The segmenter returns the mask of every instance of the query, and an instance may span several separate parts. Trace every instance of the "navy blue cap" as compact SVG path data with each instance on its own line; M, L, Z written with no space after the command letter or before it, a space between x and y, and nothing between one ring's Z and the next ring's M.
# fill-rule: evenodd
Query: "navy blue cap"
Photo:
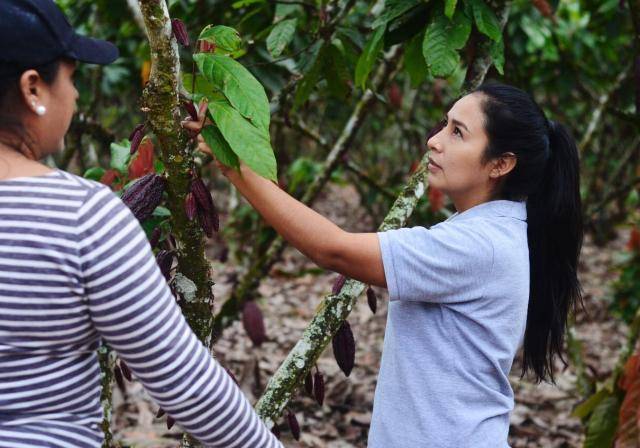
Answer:
M109 42L82 36L76 33L59 7L51 0L0 0L0 76L18 74L27 69L52 62L60 58L65 57L86 63L109 64L118 58L119 52L116 46Z

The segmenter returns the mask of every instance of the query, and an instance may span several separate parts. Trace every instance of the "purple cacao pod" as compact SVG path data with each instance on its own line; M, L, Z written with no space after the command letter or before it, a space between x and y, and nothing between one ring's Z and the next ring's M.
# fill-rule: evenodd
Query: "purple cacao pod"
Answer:
M342 275L339 275L334 282L332 289L332 294L335 295L339 294L346 281L346 277Z
M165 416L165 411L161 408L159 408L157 414L156 413L156 418L161 418L164 414Z
M120 360L120 368L122 372L123 377L129 381L129 382L133 381L132 375L131 371L126 363L121 359Z
M288 410L287 411L286 418L293 437L296 441L298 441L300 437L300 427L296 418L295 414Z
M154 209L160 204L165 187L166 181L163 177L154 173L150 173L142 177L124 192L121 199L131 210L135 217L141 222L150 217Z
M167 426L167 429L170 430L173 426L175 423L175 419L168 415L167 416L166 422Z
M309 371L305 377L304 384L304 385L305 390L309 396L313 396L313 377L311 371Z
M175 37L179 44L185 47L189 47L189 39L185 24L182 20L175 18L171 20L172 30Z
M151 237L149 238L149 242L152 249L154 249L157 245L161 237L162 232L160 228L156 227L153 231Z
M183 104L186 110L193 121L198 121L198 112L193 102L191 101L184 101Z
M259 346L266 341L266 332L262 313L260 309L254 301L247 301L243 308L242 318L243 326L249 337L255 346Z
M377 310L377 297L374 290L369 286L366 291L367 298L368 304L373 314L375 314Z
M332 344L334 355L338 365L347 377L349 376L354 365L355 359L355 343L352 331L348 322L349 321L344 321L340 328L332 339Z
M156 260L159 267L163 275L167 281L170 279L170 274L173 263L173 254L171 251L161 250L156 254Z
M324 384L324 380L323 376L321 372L317 370L314 375L313 388L313 392L314 397L320 406L322 406L324 400L325 390Z
M185 200L185 211L187 218L191 221L196 217L197 211L197 207L196 200L193 194L193 193L190 192L186 195Z
M138 124L134 129L130 135L129 139L131 143L130 150L130 154L134 154L137 150L145 134L144 135L145 124Z

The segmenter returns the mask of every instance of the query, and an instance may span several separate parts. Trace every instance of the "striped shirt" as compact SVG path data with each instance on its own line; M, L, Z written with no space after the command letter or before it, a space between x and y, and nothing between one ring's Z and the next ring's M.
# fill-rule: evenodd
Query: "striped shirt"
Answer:
M100 390L100 371L96 351L102 338L124 360L152 397L179 425L207 446L220 447L278 447L282 446L261 421L239 389L190 330L156 262L145 233L132 213L107 186L58 170L43 175L0 180L0 447L99 447L102 443Z

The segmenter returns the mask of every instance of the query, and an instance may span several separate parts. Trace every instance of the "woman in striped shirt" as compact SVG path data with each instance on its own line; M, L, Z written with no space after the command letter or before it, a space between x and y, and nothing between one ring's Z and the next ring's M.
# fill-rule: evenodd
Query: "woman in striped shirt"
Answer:
M178 424L209 447L275 447L282 446L262 423L236 385L190 330L158 267L144 232L130 210L104 185L40 164L39 160L62 149L78 95L72 79L76 61L105 64L117 59L117 49L111 44L77 35L52 0L2 0L0 7L0 447L98 447L102 444L99 364L96 352L101 338L117 351L152 397Z

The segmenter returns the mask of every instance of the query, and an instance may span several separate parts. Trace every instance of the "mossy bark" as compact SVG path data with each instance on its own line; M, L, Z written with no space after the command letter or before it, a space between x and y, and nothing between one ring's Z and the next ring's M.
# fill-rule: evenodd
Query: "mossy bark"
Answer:
M178 48L172 33L171 23L165 0L139 0L151 50L151 68L150 79L144 90L141 102L142 111L146 113L148 124L157 138L166 172L168 201L167 206L171 213L171 228L177 244L178 271L194 282L197 288L196 300L182 303L183 313L190 326L200 339L207 344L210 337L212 324L211 303L213 299L210 264L205 255L205 239L198 223L187 218L184 207L185 196L188 192L194 166L193 147L186 132L180 125L182 117L179 95L180 67Z
M321 304L318 311L295 346L270 380L264 393L256 405L255 409L268 426L272 426L279 417L293 395L341 325L348 316L366 285L354 280L347 280L339 295L328 295ZM424 195L427 178L426 167L429 152L427 152L378 229L379 232L402 227L413 212L419 199ZM467 77L462 91L469 92L481 84L492 62L488 52L488 46L481 45L474 60L470 62L469 68L474 75ZM501 2L496 11L504 28L508 14L508 6Z

